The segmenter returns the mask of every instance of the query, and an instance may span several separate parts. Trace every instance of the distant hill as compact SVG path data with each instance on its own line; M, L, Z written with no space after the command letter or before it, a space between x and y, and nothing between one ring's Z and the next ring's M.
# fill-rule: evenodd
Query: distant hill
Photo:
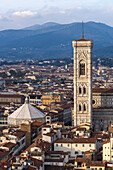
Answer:
M46 59L66 57L72 57L72 40L76 39L80 39L82 35L81 36L82 28L81 23L62 24L54 23L49 22L51 23L46 23L42 25L36 25L19 30L8 30L0 31L0 58L9 60L30 59ZM94 40L93 56L96 57L109 57L113 58L113 27L100 23L90 22L88 22L84 24L85 34L85 38Z
M41 25L37 24L29 27L24 28L24 30L36 30L46 28L47 30L47 28L56 26L60 25L60 24L53 22L49 22Z

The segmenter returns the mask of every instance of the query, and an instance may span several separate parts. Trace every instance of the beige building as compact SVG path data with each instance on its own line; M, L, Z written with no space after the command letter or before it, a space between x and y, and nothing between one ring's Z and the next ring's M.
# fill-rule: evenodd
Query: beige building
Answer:
M50 92L51 93L46 93L42 95L42 104L45 105L51 105L51 103L54 103L59 102L59 103L63 101L63 99L62 94Z
M23 104L25 100L25 96L23 95L22 95L15 93L11 92L13 93L9 92L1 92L0 95L0 104L1 106L8 105L11 103L22 104Z
M111 159L111 153L110 155L111 149L110 144L110 140L109 139L103 142L103 161L105 161L109 162Z
M93 150L97 149L97 143L96 139L92 138L76 138L74 139L59 139L54 142L54 150L57 151L62 151L69 152L71 157L76 157L78 155L84 155L84 151L85 152L91 149Z

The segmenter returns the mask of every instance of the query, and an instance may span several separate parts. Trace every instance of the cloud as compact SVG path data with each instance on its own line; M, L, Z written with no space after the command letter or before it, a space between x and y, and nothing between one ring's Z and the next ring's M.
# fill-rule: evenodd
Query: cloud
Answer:
M113 26L113 22L112 18L113 14L113 6L111 6L108 10L107 6L106 9L102 6L101 8L100 6L96 7L95 6L91 8L90 7L76 6L72 5L67 7L60 7L54 6L54 4L50 5L52 6L48 6L46 5L42 8L34 10L28 9L18 10L8 10L6 13L2 14L1 12L0 17L0 30L7 29L19 29L30 26L36 24L42 24L48 22L55 22L62 23L62 24L74 22L78 22L83 20L85 22L89 21L93 21L102 22L107 24ZM85 0L87 1L89 0Z
M29 11L17 11L13 13L13 16L24 17L33 17L37 15L37 12Z

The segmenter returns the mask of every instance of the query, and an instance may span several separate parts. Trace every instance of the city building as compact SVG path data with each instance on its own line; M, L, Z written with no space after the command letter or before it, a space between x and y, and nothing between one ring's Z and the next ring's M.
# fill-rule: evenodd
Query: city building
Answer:
M95 138L76 138L72 139L66 138L68 139L59 139L54 142L54 150L56 151L60 151L69 152L71 157L76 157L78 155L84 155L84 151L85 152L91 149L93 150L97 149L97 142Z
M8 105L11 103L23 104L25 100L25 96L23 95L18 94L14 92L0 92L0 104L1 106Z
M59 103L63 101L63 99L62 94L50 92L51 93L46 93L42 95L42 104L45 105L43 104L47 105L51 105L49 104L54 103L59 102Z

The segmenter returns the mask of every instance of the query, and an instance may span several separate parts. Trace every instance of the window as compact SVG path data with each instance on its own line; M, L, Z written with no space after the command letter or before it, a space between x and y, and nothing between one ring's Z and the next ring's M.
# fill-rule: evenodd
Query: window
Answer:
M82 92L81 87L79 87L79 94L83 93Z
M84 152L81 153L84 154Z
M77 150L76 152L75 150L75 154L78 154Z
M83 87L83 94L86 94L86 89L87 88Z
M83 110L86 111L86 107L84 103L83 108Z
M84 143L82 146L84 147Z
M56 147L58 147L58 144L56 144Z
M23 139L22 142L22 144L26 141Z
M89 147L91 147L91 144L89 144Z
M92 104L95 104L95 100L94 101L93 99Z
M82 63L81 61L80 66L80 75L85 75L85 63Z
M81 105L79 103L79 111L81 111Z
M63 146L61 143L61 148Z
M69 148L69 143L68 146Z
M77 143L75 146L77 147Z

